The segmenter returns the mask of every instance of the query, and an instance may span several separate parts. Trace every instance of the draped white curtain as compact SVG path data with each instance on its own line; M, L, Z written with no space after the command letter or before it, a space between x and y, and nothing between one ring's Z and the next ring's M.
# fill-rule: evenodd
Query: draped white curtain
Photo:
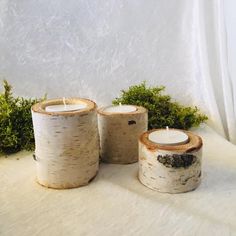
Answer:
M236 122L234 94L236 92L230 77L228 63L226 33L224 9L223 1L219 0L213 1L198 1L198 5L197 8L199 25L198 29L199 31L199 35L198 39L199 47L200 60L202 76L201 82L206 90L205 92L207 96L205 100L206 105L210 110L211 118L209 122L217 131L229 139L231 142L236 143Z
M94 100L100 105L110 104L112 99L119 95L120 90L145 80L151 85L165 85L167 93L171 94L173 98L187 105L196 105L209 115L209 124L219 133L236 144L235 88L228 73L227 50L224 9L221 0L174 0L170 1L162 0L129 0L104 0L100 1L84 0L63 0L41 1L36 0L14 1L1 0L0 5L0 74L8 80L13 85L15 93L22 96L41 96L47 93L48 97L77 96L87 97Z

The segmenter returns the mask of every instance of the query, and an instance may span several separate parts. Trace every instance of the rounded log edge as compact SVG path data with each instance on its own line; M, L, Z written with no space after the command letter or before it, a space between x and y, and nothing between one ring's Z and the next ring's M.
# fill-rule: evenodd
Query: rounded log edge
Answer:
M38 178L35 179L36 183L37 183L41 186L51 189L62 190L71 189L85 186L89 185L91 181L92 182L95 179L98 174L98 170L95 175L86 183L82 184L72 185L64 186L66 185L55 187L57 186L50 185L52 184L48 184L45 182L40 182Z
M132 164L138 162L138 157L137 155L137 159L133 159L132 161L124 161L120 160L120 161L109 160L109 161L106 159L101 159L102 162L108 164L116 164L127 165Z
M156 189L158 188L153 188L153 186L149 185L148 185L144 182L142 180L138 175L138 178L141 184L142 184L147 187L153 191L159 192L160 193L175 194L179 194L184 193L191 192L198 188L201 183L201 179L200 178L199 182L192 187L181 191L171 190L167 191L161 190Z

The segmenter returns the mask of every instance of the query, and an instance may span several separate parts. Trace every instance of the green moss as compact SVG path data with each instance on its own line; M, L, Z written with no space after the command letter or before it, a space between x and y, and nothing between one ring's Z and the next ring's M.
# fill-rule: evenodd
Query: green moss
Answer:
M120 97L113 100L113 105L124 104L128 104L142 106L148 109L148 125L149 129L158 128L164 128L168 126L172 128L188 129L194 126L199 126L200 124L208 119L206 115L200 113L198 107L187 107L180 104L178 102L172 101L170 96L163 94L165 87L162 86L158 87L147 87L145 82L143 82L139 85L130 86L128 90L121 90L122 93Z
M4 92L0 94L0 152L7 154L16 152L22 150L34 150L34 138L32 121L31 114L31 106L41 100L35 99L27 99L20 97L14 98L12 94L12 88L5 79L3 82L4 86Z

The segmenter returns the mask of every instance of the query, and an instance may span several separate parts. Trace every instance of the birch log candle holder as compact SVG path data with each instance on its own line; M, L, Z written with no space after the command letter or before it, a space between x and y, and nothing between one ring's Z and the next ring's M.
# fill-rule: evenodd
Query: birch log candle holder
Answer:
M102 161L110 163L125 164L133 163L138 161L138 138L141 134L147 130L148 119L147 110L143 107L127 105L120 105L118 106L113 106L102 108L98 110L98 123L100 138L100 153Z
M150 188L159 192L176 193L188 192L197 188L200 183L201 177L202 141L200 137L190 132L173 129L168 130L158 129L146 132L141 135L139 141L139 179L141 183Z
M61 189L72 188L87 185L96 175L98 171L99 161L99 140L97 124L96 104L90 100L77 98L63 99L54 99L35 104L32 108L32 114L36 148L34 157L36 161L37 177L37 182L44 186L52 188Z

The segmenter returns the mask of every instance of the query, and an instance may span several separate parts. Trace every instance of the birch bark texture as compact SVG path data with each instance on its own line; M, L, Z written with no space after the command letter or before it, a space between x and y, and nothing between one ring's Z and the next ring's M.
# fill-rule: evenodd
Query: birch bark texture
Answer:
M133 106L136 107L136 111L131 112L127 113L119 113L107 112L105 111L106 107L98 109L98 124L100 139L100 154L102 161L110 163L119 164L128 164L133 163L138 161L138 138L143 132L147 131L148 121L148 115L147 110L143 107L137 106Z
M178 193L187 192L196 189L199 185L201 181L201 174L202 152L202 139L198 136L188 131L182 131L188 135L188 142L184 144L172 146L170 145L160 145L149 140L149 134L153 132L159 130L157 129L143 133L140 137L139 142L139 178L140 182L149 188L160 192L173 193Z
M96 176L99 166L99 139L97 123L96 103L87 99L75 98L66 99L67 104L85 104L88 106L84 109L65 112L49 112L45 111L46 106L63 104L63 99L54 99L35 104L32 108L32 113L35 141L36 148L35 150L35 154L37 178L37 182L42 185L51 188L60 189L73 188L86 185Z

